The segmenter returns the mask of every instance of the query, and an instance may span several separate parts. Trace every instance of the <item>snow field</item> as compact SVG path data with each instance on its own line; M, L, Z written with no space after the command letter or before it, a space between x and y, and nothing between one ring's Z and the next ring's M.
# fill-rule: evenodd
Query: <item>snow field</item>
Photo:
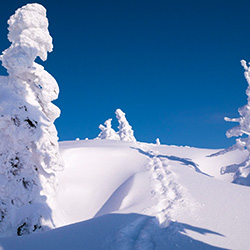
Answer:
M60 149L65 165L65 170L57 175L60 185L52 213L53 221L58 228L47 232L14 239L10 238L1 239L0 244L4 250L26 250L38 245L37 249L65 249L93 249L116 250L125 249L129 250L140 249L150 250L181 249L247 249L250 244L249 236L250 231L249 220L250 192L249 187L233 184L226 178L219 176L220 170L227 162L234 163L245 160L245 153L231 152L226 155L219 155L216 159L208 156L220 150L212 150L150 144L134 142L127 142L108 140L89 140L84 141L60 142Z
M74 171L81 180L78 185L76 176L71 181L67 178L74 173L62 171L59 181L65 185L65 177L69 182L69 190L71 190L71 182L77 185L76 189L88 190L89 194L80 201L89 201L79 205L77 196L72 200L74 196L70 194L71 200L65 201L65 208L69 205L65 214L73 213L75 217L74 222L98 216L105 216L110 213L129 214L135 213L146 216L137 218L119 229L109 241L113 249L139 249L141 245L146 249L153 249L153 245L159 249L163 249L169 242L173 242L179 237L186 237L192 241L191 247L198 242L203 242L208 246L226 247L234 249L247 243L241 243L235 239L240 236L236 228L232 225L232 221L242 226L248 231L248 227L239 214L248 214L244 200L250 200L248 187L237 186L229 182L229 178L220 175L220 168L229 162L238 162L245 158L245 152L231 152L226 156L222 155L215 158L207 156L217 151L215 150L197 149L193 148L137 143L101 140L74 142L65 142L61 144L61 150L66 166L73 165L78 167ZM235 204L235 210L229 211L226 207L232 207L230 195L236 196L238 187L246 192L240 192L241 198L237 197L240 203ZM60 208L64 207L62 200L66 195L61 189ZM228 214L233 217L235 212L239 218L228 218ZM207 231L206 235L199 232L202 228ZM67 223L72 224L72 214ZM161 242L154 243L156 238ZM179 231L183 230L180 236ZM181 229L186 227L190 229Z

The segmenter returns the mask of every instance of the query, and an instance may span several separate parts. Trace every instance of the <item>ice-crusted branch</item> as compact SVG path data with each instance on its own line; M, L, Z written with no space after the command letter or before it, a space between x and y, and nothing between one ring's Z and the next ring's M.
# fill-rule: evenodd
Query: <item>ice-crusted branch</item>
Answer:
M240 118L232 118L224 117L224 120L230 122L240 122Z

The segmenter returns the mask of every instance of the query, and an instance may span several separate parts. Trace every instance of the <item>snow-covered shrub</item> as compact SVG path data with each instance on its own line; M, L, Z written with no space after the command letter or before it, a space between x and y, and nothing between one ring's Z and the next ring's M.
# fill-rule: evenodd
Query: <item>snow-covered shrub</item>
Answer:
M0 76L0 133L1 137L0 144L0 233L21 235L45 229L50 224L50 209L47 203L54 194L56 186L56 180L54 172L63 168L59 153L57 132L53 122L60 114L60 110L50 102L58 98L59 89L56 80L40 65L34 62L37 56L43 60L47 60L47 52L51 52L53 47L52 40L48 30L48 21L46 17L46 9L38 4L29 4L17 10L13 16L8 20L9 28L8 38L11 43L10 47L4 51L1 57L2 65L7 69L9 76Z
M242 60L241 63L245 70L244 74L246 79L248 83L248 87L246 91L246 93L248 97L247 99L248 101L246 105L238 109L240 116L239 118L229 118L225 117L225 121L236 122L240 124L228 130L226 134L228 138L235 136L236 137L241 137L237 139L236 138L236 143L234 147L233 146L234 149L238 148L238 149L242 150L246 149L249 152L248 157L245 162L241 163L238 167L238 169L234 176L234 182L237 183L246 185L250 185L250 69L247 65L246 61Z
M160 140L158 137L156 140L156 145L161 145Z
M115 129L112 129L112 127L111 123L112 119L109 119L105 121L104 125L99 125L99 129L101 130L100 134L98 136L99 139L103 139L116 140L120 140L120 138L118 134L113 130Z
M115 113L119 123L118 129L119 129L118 133L120 137L120 140L125 141L131 141L135 142L136 140L134 136L134 132L128 122L125 116L125 114L121 109L117 109Z

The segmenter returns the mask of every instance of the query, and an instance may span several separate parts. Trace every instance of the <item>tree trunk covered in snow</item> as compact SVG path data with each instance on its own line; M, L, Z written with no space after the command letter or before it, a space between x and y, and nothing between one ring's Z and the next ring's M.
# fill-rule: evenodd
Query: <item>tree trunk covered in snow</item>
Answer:
M1 136L0 145L0 230L2 234L14 234L21 235L45 229L49 225L53 225L50 221L50 209L46 200L55 193L56 184L56 180L54 172L63 168L59 155L57 131L53 123L56 118L60 116L60 110L50 102L58 98L59 89L56 80L40 65L34 62L37 56L43 60L47 60L47 52L51 52L53 47L52 43L52 39L48 31L48 21L46 17L46 9L42 6L38 4L29 4L17 10L13 16L8 20L9 28L9 33L8 38L12 45L2 53L1 59L3 66L7 69L9 76L0 76L0 132Z

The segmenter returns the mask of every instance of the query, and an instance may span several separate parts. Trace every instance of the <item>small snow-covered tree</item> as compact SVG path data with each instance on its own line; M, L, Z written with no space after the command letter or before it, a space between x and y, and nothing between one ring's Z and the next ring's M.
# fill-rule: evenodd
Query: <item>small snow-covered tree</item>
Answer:
M101 130L100 134L98 136L99 139L103 139L116 140L120 140L120 138L118 134L113 130L115 129L112 129L112 127L111 123L112 119L107 119L109 120L106 120L104 124L105 125L104 127L101 123L101 125L99 125L99 129Z
M156 140L156 145L161 145L160 140L158 137Z
M250 69L246 62L247 61L241 60L241 63L245 71L244 75L248 83L248 87L246 91L247 96L248 96L247 100L248 100L247 104L242 107L238 109L240 116L239 118L229 118L225 117L226 122L227 121L233 122L237 122L240 124L239 125L232 128L227 131L226 134L228 138L233 137L241 137L237 139L236 138L236 143L234 147L232 148L237 148L241 150L247 149L248 153L248 157L245 162L244 162L238 166L238 169L234 177L234 182L237 183L246 185L250 185Z
M51 213L48 201L55 191L56 187L55 171L61 170L63 166L59 154L57 131L53 123L60 114L60 110L50 102L58 98L59 89L56 80L40 65L34 62L39 56L43 61L47 59L47 52L51 52L53 47L52 40L48 30L48 21L46 17L46 9L38 4L28 4L17 10L13 16L8 20L9 28L8 38L11 43L10 47L4 51L1 57L2 65L7 69L9 76L0 76L0 133L1 137L0 144L0 233L11 235L21 235L45 229L47 225L51 225Z
M134 132L128 122L125 116L125 114L121 109L117 109L115 113L119 123L118 129L119 129L118 133L122 141L131 141L135 142L136 140L134 136Z

